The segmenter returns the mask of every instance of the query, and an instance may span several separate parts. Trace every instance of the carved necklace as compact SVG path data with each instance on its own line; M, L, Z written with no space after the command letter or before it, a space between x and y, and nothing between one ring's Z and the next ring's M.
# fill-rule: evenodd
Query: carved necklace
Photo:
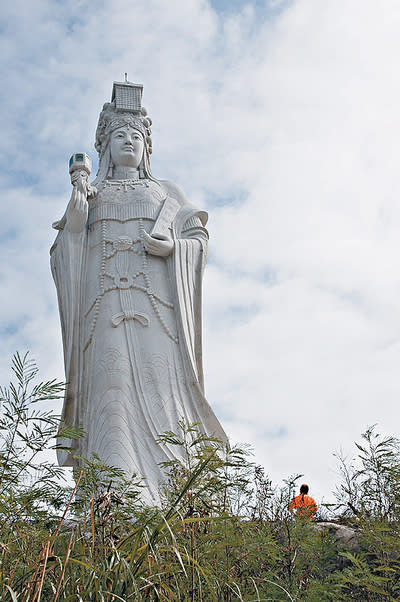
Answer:
M127 192L130 190L134 190L138 187L144 187L149 188L150 186L148 179L123 179L121 180L104 180L104 188L111 188L120 191Z

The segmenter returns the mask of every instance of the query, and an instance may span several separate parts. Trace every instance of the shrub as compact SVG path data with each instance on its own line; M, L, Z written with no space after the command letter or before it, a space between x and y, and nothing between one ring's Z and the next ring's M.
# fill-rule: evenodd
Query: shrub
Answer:
M162 507L145 507L141 500L141 483L139 479L127 479L120 470L104 465L99 458L81 459L74 486L65 484L63 470L52 463L46 454L57 448L56 433L69 440L83 435L79 429L61 425L59 416L43 405L63 397L64 385L55 381L36 384L37 366L27 357L16 354L12 363L14 380L9 387L0 389L2 408L0 421L0 600L26 602L67 600L96 601L161 601L304 600L308 602L343 600L396 600L400 598L399 576L400 553L399 508L400 445L395 438L381 438L372 427L363 433L356 460L340 459L343 479L337 491L338 499L335 510L337 519L356 528L359 547L357 552L347 550L329 531L315 529L311 520L295 520L287 510L300 474L289 477L281 488L274 487L262 467L252 464L249 447L226 445L201 433L201 425L180 422L178 432L160 434L160 443L180 447L179 459L163 464L167 477L162 492Z

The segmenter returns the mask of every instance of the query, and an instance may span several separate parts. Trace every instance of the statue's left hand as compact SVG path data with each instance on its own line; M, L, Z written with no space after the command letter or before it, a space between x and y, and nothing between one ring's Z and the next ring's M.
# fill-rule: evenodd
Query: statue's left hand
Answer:
M166 257L171 254L174 244L172 238L164 235L163 239L159 238L155 238L150 235L145 231L143 231L144 241L145 250L150 254L163 257Z

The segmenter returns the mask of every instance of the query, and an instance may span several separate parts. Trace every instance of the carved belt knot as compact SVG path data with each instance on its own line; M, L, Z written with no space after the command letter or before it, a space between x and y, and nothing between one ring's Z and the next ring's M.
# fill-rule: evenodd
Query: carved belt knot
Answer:
M149 326L150 321L147 315L142 313L138 313L133 311L124 311L126 312L121 312L112 316L112 326L115 327L119 326L124 320L136 320L142 324L142 326Z

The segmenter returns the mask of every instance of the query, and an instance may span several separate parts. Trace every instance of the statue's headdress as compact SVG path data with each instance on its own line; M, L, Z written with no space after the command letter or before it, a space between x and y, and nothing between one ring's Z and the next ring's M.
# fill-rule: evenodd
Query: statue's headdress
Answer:
M141 173L143 177L151 177L150 163L149 157L152 152L151 127L152 121L147 115L147 111L141 104L143 86L140 84L136 84L127 81L123 82L114 82L113 87L111 102L104 104L103 109L100 115L96 133L95 147L99 154L99 168L96 180L98 182L106 178L110 168L110 134L118 128L128 125L136 129L142 134L144 141L144 149Z

